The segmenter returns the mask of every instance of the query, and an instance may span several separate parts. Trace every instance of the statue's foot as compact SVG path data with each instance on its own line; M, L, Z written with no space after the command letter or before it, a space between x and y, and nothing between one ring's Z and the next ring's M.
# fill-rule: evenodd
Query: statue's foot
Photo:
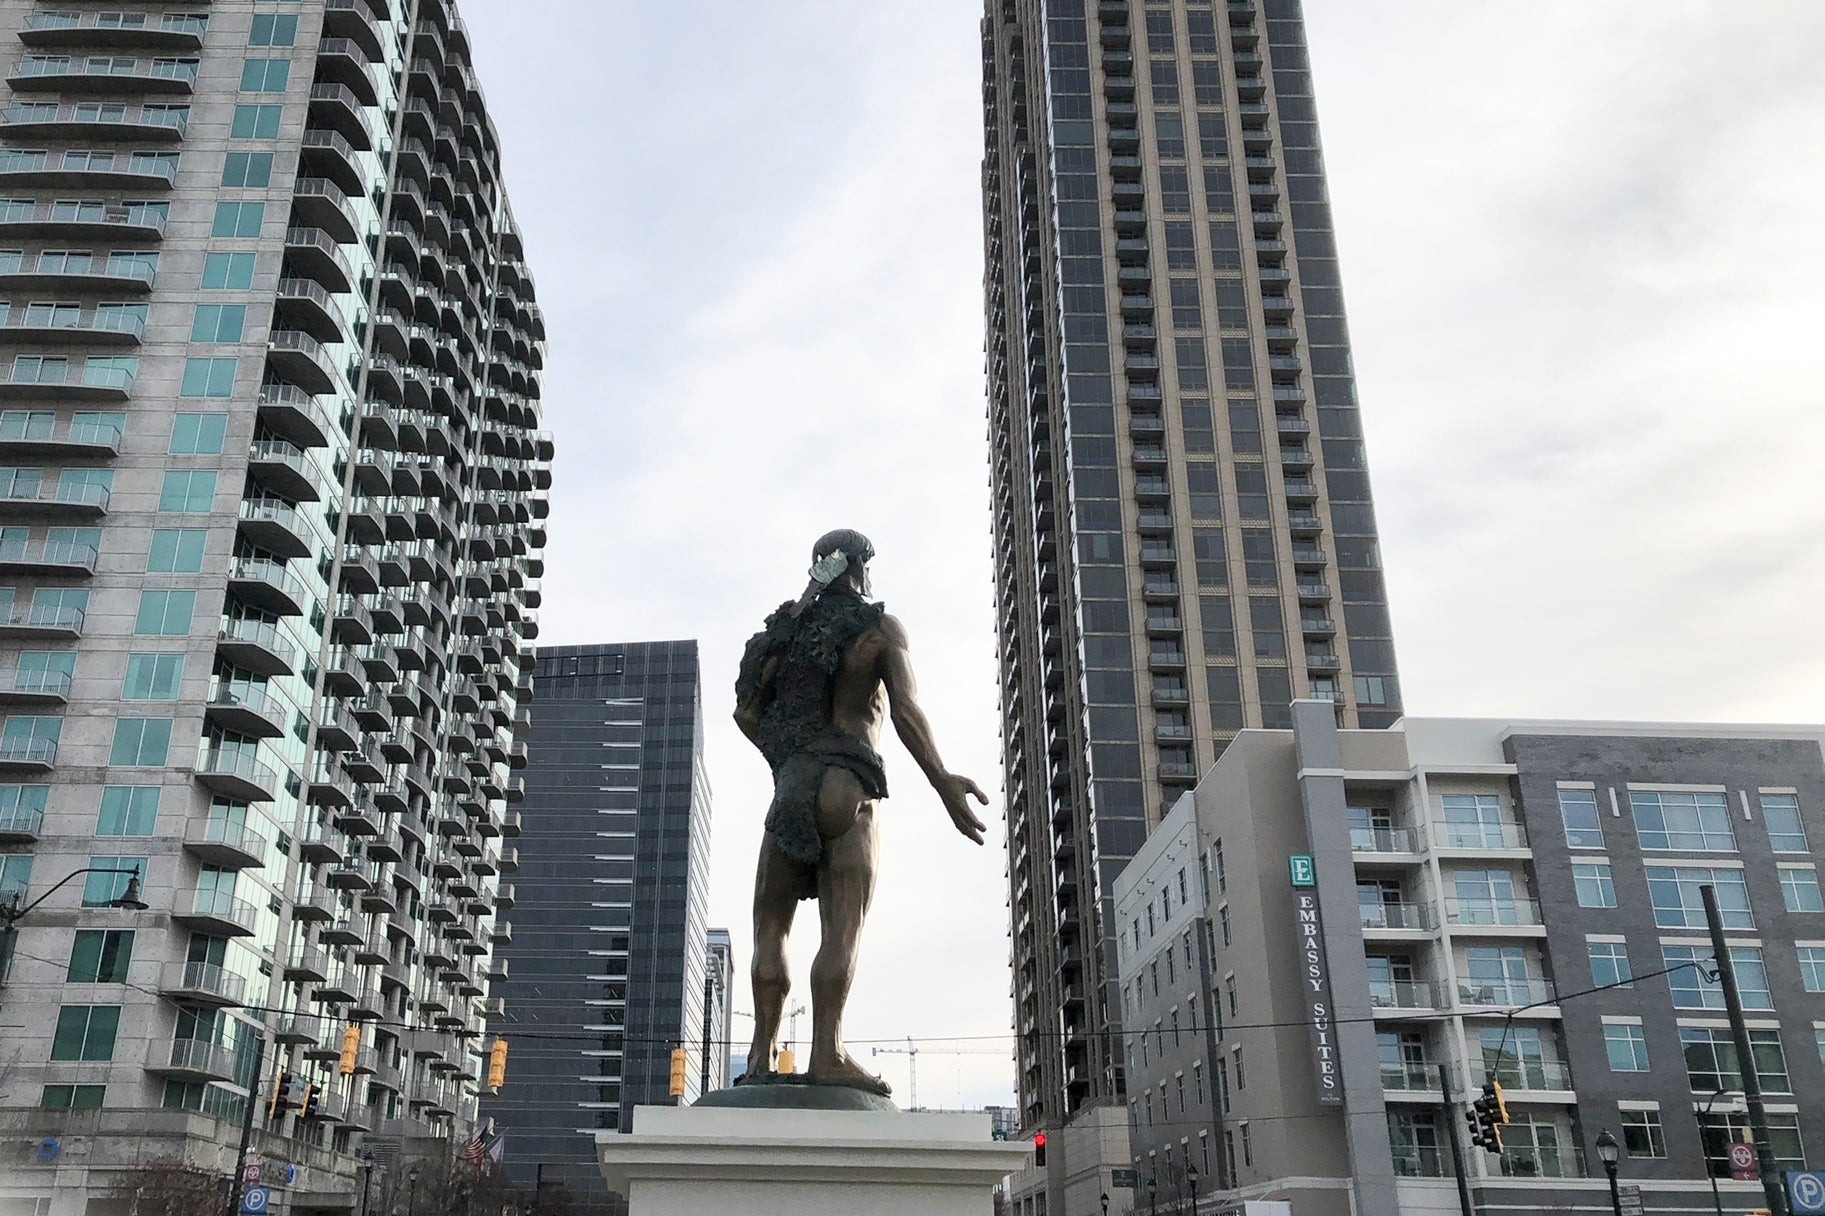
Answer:
M891 1087L880 1077L869 1072L844 1053L840 1053L832 1060L814 1055L807 1070L807 1076L813 1083L848 1086L875 1093L885 1097L891 1095Z

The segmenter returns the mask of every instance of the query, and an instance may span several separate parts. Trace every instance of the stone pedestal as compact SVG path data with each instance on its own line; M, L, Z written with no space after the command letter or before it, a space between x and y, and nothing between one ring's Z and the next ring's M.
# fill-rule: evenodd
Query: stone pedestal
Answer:
M936 1114L883 1111L638 1107L630 1134L599 1133L598 1155L608 1187L628 1198L631 1216L990 1216L995 1183L1029 1162L1031 1145L993 1140L988 1114Z

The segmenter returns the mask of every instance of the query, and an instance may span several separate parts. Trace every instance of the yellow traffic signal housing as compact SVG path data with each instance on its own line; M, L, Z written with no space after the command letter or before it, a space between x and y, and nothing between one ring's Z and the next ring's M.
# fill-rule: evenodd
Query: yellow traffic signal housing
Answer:
M1492 1078L1490 1083L1493 1097L1496 1123L1507 1124L1511 1122L1510 1116L1505 1101L1504 1090L1499 1080Z
M344 1075L352 1075L355 1071L361 1035L359 1024L351 1023L346 1028L343 1036L339 1064L339 1074Z
M506 1039L497 1037L491 1049L487 1082L489 1088L499 1090L504 1084L508 1044Z
M681 1097L685 1094L687 1063L687 1053L681 1045L673 1049L671 1056L669 1094L673 1097Z
M785 1075L793 1074L795 1070L795 1059L791 1048L782 1048L777 1052L775 1070L778 1074Z

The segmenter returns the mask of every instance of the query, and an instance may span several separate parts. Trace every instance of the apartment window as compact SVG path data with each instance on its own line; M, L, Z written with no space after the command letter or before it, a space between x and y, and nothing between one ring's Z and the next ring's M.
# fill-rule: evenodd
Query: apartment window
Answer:
M1227 1115L1230 1111L1230 1085L1227 1059L1219 1057L1215 1062L1216 1068L1216 1100L1219 1113Z
M191 341L199 343L239 343L243 338L246 309L245 305L198 305L194 316Z
M1723 793L1630 791L1629 798L1640 846L1643 850L1735 851L1736 845L1731 825L1727 800Z
M1659 1114L1657 1110L1622 1110L1620 1114L1624 1146L1629 1157L1644 1159L1665 1158L1667 1154L1664 1133Z
M1492 794L1473 795L1446 795L1441 799L1445 823L1446 846L1456 848L1500 848L1509 843L1509 833L1502 817L1500 799Z
M231 139L276 139L281 129L282 106L277 105L252 105L243 104L235 106L231 126Z
M1636 1024L1606 1024L1603 1028L1605 1046L1610 1069L1615 1072L1645 1072L1649 1070L1647 1047L1642 1027Z
M161 786L106 786L102 791L96 831L97 837L151 837L154 833L160 801Z
M249 38L249 46L288 47L295 45L298 17L293 14L261 14L254 17Z
M1733 1174L1728 1158L1730 1143L1749 1143L1752 1139L1746 1113L1718 1111L1713 1114L1709 1123L1702 1131L1709 1173L1715 1178L1729 1178ZM1771 1112L1767 1116L1770 1145L1777 1169L1804 1169L1804 1152L1796 1114Z
M62 1006L59 1014L50 1056L52 1061L106 1061L112 1058L119 1022L120 1006L91 1005Z
M176 513L207 514L212 510L216 491L217 473L213 470L169 470L164 475L159 510Z
M66 978L68 983L126 983L131 960L134 934L132 930L83 930L76 932Z
M1800 813L1797 796L1790 794L1775 794L1764 793L1757 796L1773 852L1808 852L1808 843Z
M1562 789L1557 792L1567 846L1571 848L1603 848L1604 840L1595 791L1579 789Z
M1691 1087L1694 1093L1711 1093L1721 1089L1740 1091L1742 1082L1735 1045L1728 1028L1680 1026L1679 1030ZM1755 1065L1764 1091L1778 1093L1791 1092L1787 1065L1778 1031L1771 1029L1751 1029L1749 1033Z
M1633 978L1625 942L1617 942L1586 940L1593 986L1599 987L1626 983Z
M1788 911L1799 913L1814 913L1825 911L1825 898L1822 898L1816 870L1808 866L1780 866L1779 875L1784 905Z
M1725 1008L1720 980L1707 979L1706 971L1714 967L1714 956L1709 946L1663 944L1664 967L1675 968L1666 977L1675 1007L1683 1009L1721 1009ZM1729 955L1744 1008L1752 1010L1773 1010L1773 1005L1761 946L1731 945Z
M1358 704L1379 706L1388 704L1386 678L1382 676L1352 676L1354 692Z
M274 154L267 152L230 152L225 158L220 184L224 187L258 189L269 188Z
M204 290L245 290L251 288L255 264L255 255L251 253L208 253L205 257L201 286Z
M265 206L263 202L231 201L218 203L215 211L211 235L217 238L257 238L260 234L264 220Z
M164 765L167 760L173 719L165 718L117 718L109 763L114 766L127 767L155 767Z
M34 858L28 854L2 854L0 858L0 899L6 899L17 895L22 897L29 885Z
M1202 1062L1193 1062L1194 1097L1196 1104L1201 1107L1205 1104L1205 1097Z
M1227 889L1227 878L1222 841L1218 839L1213 846L1212 850L1218 893L1224 893Z
M1228 906L1226 904L1218 908L1222 945L1227 948L1232 945L1232 930L1230 914Z
M1243 1048L1239 1045L1234 1048L1232 1053L1235 1083L1235 1087L1238 1092L1246 1090L1246 1078Z
M1229 1016L1233 1018L1238 1016L1238 995L1234 978L1230 977L1225 980L1226 1000Z
M1244 1165L1253 1166L1252 1144L1250 1130L1250 1126L1246 1121L1239 1125L1241 1147Z
M123 699L129 701L171 701L177 699L184 666L184 656L180 654L158 654L136 653L130 655L123 684Z
M12 367L12 380L17 383L38 383L59 384L66 383L69 365L67 358L21 355L15 357Z
M1646 874L1656 925L1662 928L1686 928L1703 929L1707 926L1700 889L1704 885L1714 886L1721 921L1726 929L1752 929L1754 925L1742 871L1735 869L1681 866L1647 866Z
M285 59L250 59L244 61L240 90L244 92L283 92L288 87L289 79L290 61Z
M1799 946L1797 951L1802 980L1806 991L1812 993L1825 993L1825 946Z
M147 562L147 572L170 573L197 573L201 571L207 532L203 529L155 529L152 534ZM191 613L186 608L183 614L183 628L178 632L187 632ZM142 621L146 600L142 598ZM155 593L194 595L186 593Z
M40 1104L41 1109L89 1109L103 1107L106 1086L98 1084L60 1084L44 1086Z
M1575 863L1572 868L1578 905L1585 908L1615 908L1617 904L1613 883L1611 867L1607 861Z
M191 398L226 398L232 395L238 363L236 358L212 358L192 357L186 359L180 389L180 396Z

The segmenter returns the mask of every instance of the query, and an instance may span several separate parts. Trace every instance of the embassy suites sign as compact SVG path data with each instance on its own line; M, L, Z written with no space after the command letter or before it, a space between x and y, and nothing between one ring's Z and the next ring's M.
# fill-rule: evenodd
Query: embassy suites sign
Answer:
M1342 1104L1342 1090L1329 981L1328 962L1323 942L1321 917L1310 857L1294 857L1289 866L1295 893L1295 918L1301 983L1307 1008L1319 1102L1326 1104Z

